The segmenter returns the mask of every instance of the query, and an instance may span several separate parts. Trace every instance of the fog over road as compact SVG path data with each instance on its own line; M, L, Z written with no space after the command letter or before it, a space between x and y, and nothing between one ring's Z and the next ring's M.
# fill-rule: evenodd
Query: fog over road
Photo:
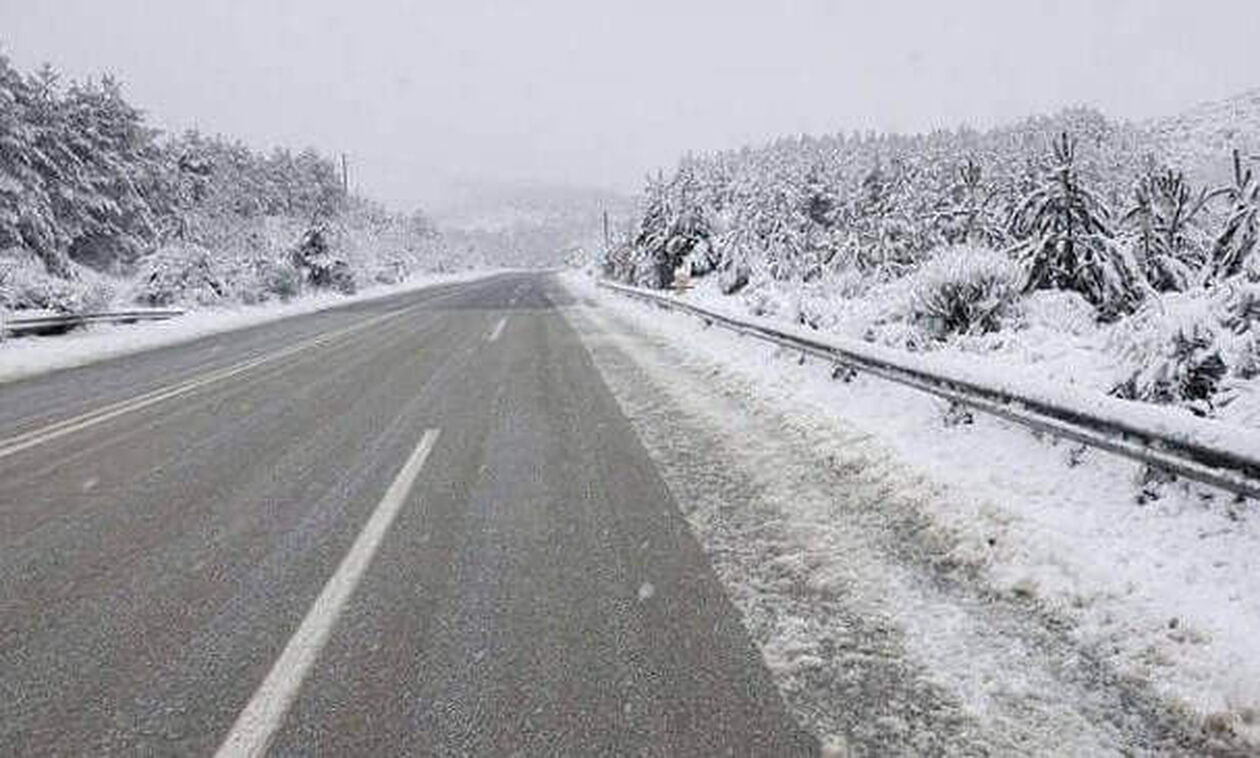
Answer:
M243 754L266 747L276 754L764 754L813 754L818 746L789 716L760 657L653 464L557 305L568 296L544 274L508 274L335 309L0 386L0 754Z

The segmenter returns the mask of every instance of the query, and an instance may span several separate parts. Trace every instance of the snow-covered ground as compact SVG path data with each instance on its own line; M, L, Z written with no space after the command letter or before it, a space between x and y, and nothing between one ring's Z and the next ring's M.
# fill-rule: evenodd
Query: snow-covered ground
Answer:
M566 278L580 305L568 310L748 621L790 705L818 733L862 753L947 751L1046 754L1247 752L1260 749L1260 537L1254 505L1205 488L1165 484L1156 499L1137 500L1140 466L987 418L948 426L943 401L864 375L846 383L831 379L831 368L677 315L653 309L593 287L588 278Z
M0 382L11 381L49 371L83 365L110 358L192 340L201 337L349 304L383 298L436 285L476 280L494 274L499 270L481 270L446 274L419 274L399 284L372 287L350 296L332 293L311 294L285 303L278 302L249 306L197 309L173 320L124 325L93 325L63 335L0 339Z
M855 282L853 291L834 281L823 280L807 286L765 283L734 296L722 295L715 277L700 278L686 296L688 302L743 318L754 315L788 327L809 324L819 336L833 336L930 356L935 364L984 377L989 382L1016 382L1060 395L1074 394L1080 399L1103 398L1135 375L1147 383L1182 368L1172 357L1178 335L1207 338L1197 358L1219 351L1228 369L1211 401L1210 417L1229 425L1252 428L1260 424L1260 382L1250 368L1258 346L1253 330L1226 328L1227 308L1243 301L1253 284L1228 284L1217 289L1164 294L1153 298L1135 313L1108 324L1098 324L1094 309L1073 292L1046 290L1020 296L1001 316L1001 329L981 334L953 334L941 340L925 324L913 322L914 299L920 296L918 276L913 275L888 283ZM1184 406L1173 413L1156 413L1172 422L1192 415ZM1155 405L1146 403L1131 412L1147 414ZM1182 404L1204 407L1204 402Z

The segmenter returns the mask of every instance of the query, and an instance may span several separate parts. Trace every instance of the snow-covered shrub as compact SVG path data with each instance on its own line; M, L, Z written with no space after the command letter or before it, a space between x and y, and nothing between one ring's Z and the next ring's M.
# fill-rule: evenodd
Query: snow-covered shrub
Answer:
M953 247L942 250L908 278L910 320L925 327L934 335L942 338L952 334L992 332L998 329L1003 316L1009 313L1019 294L1022 276L1019 266L1001 253L984 248L968 247Z
M287 300L300 294L302 285L301 272L286 262L270 262L264 269L264 275L262 281L264 286L263 291L271 295L276 295L282 300Z
M749 284L750 273L747 267L737 265L730 267L719 276L719 286L723 294L730 295L737 293Z
M95 275L87 271L82 280L81 308L83 312L100 312L109 310L114 303L117 293L117 281L107 276Z
M322 226L316 226L307 231L291 254L291 260L294 266L305 275L307 283L318 289L333 289L348 294L355 292L356 286L354 273L350 266L333 248L330 242L330 231Z
M1110 339L1110 346L1128 367L1126 377L1113 388L1112 394L1127 399L1184 406L1198 415L1212 415L1232 399L1231 383L1251 375L1254 351L1254 336L1227 327L1232 298L1228 293L1197 290L1184 293L1172 293L1153 299L1115 329Z
M1123 398L1164 404L1175 403L1183 404L1199 415L1206 415L1211 411L1213 398L1222 379L1227 374L1227 367L1216 343L1216 335L1208 326L1194 325L1189 331L1179 330L1173 333L1160 352L1152 356L1150 362L1137 370L1113 390L1113 394Z
M179 304L192 304L205 305L219 302L227 292L225 284L210 251L194 243L177 243L162 247L156 252L142 260L135 282L132 299L141 304L158 307Z
M0 250L0 307L15 311L36 309L68 313L75 313L98 309L112 298L112 291L102 277L94 277L71 264L68 271L75 276L71 280L50 273L42 260L29 252L19 249Z
M1239 335L1260 331L1260 283L1241 278L1237 278L1228 282L1220 298L1222 305L1221 323L1234 334Z
M226 298L232 301L250 305L267 302L277 298L286 301L301 294L304 276L289 260L260 256L241 264L226 276L227 289Z
M371 277L373 281L377 283L390 285L397 284L405 280L408 274L409 268L404 261L396 259L382 261L375 269Z

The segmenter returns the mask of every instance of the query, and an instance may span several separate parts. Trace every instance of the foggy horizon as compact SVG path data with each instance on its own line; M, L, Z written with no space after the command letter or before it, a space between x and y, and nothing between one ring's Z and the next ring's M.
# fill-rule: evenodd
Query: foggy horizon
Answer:
M806 1L768 10L749 4L695 3L682 10L656 3L599 7L557 1L528 9L474 3L419 9L382 1L344 10L330 3L280 3L257 9L248 3L111 3L107 14L88 2L14 4L0 10L0 50L27 72L48 61L68 80L113 73L154 124L171 133L193 128L265 149L278 145L349 154L354 188L395 207L443 208L485 188L586 187L635 194L648 173L672 168L682 155L765 143L782 136L877 131L912 133L963 126L984 128L1074 106L1093 106L1113 118L1134 121L1173 114L1254 88L1260 48L1243 43L1260 22L1260 6L1236 2L1217 3L1218 15L1169 3L1042 3L1010 9L998 3L902 3L857 11Z

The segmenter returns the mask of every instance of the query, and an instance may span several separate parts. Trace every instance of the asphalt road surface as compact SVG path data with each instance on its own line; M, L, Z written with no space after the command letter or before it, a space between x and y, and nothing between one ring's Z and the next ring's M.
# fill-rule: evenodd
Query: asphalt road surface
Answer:
M563 290L543 274L516 274L421 290L0 386L0 755L190 754L463 755L796 755L817 753L817 744L789 717L757 652L642 446L561 312Z

